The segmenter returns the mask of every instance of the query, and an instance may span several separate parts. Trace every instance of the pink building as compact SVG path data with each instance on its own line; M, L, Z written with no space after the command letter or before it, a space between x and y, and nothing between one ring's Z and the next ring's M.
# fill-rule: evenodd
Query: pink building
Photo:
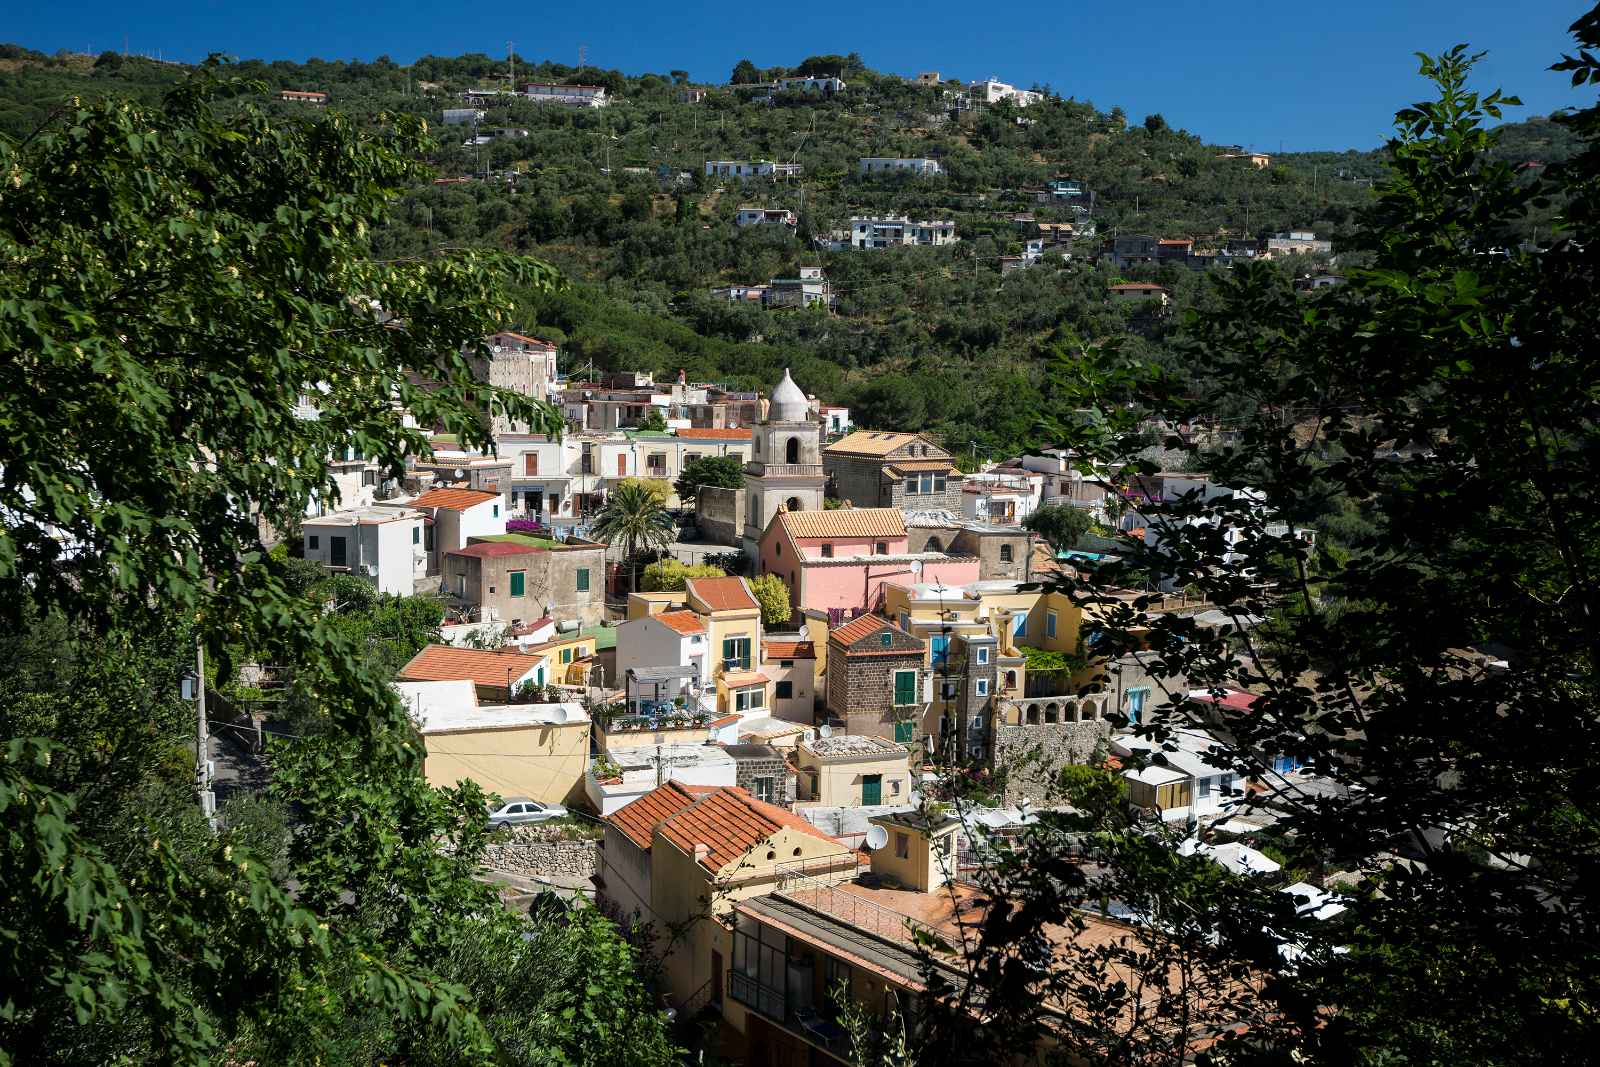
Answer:
M836 510L777 512L765 530L759 546L760 573L778 575L789 588L792 603L798 610L869 610L879 606L884 584L941 583L953 586L979 580L978 557L908 551L908 536L902 511L894 508L846 508Z

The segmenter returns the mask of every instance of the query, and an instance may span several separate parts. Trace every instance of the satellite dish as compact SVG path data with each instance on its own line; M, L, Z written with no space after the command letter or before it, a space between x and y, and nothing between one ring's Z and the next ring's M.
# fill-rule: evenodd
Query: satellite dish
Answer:
M884 847L888 844L889 838L887 830L882 825L871 825L866 832L865 843L869 849L876 850Z
M454 478L457 480L461 480L467 478L467 472L463 470L457 470L454 474Z
M819 737L826 738L831 737L831 727L827 725L821 725L817 727Z
M557 704L551 709L550 716L551 721L556 724L564 724L567 720L568 714L564 705Z

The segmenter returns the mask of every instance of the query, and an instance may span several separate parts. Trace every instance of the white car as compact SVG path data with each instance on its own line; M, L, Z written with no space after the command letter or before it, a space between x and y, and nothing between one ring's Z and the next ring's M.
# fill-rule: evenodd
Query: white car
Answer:
M564 806L556 804L547 804L523 798L508 798L497 808L491 807L488 822L491 828L524 823L535 823L566 816L569 812Z

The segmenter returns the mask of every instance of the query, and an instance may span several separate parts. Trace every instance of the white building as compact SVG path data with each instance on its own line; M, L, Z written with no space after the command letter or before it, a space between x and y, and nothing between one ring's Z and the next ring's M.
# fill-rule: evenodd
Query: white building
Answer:
M444 125L475 125L481 123L486 117L486 111L473 108L463 108L459 109L444 109L442 113L442 120Z
M1210 735L1198 730L1182 729L1174 731L1171 740L1176 743L1176 749L1163 749L1163 742L1131 735L1114 736L1110 742L1111 752L1124 759L1140 754L1148 758L1160 752L1165 764L1151 763L1142 768L1125 770L1122 775L1129 783L1131 801L1137 804L1156 798L1155 806L1164 822L1180 822L1219 814L1235 800L1236 776L1231 769L1219 765L1223 757L1213 754L1218 744Z
M689 786L716 787L737 785L737 761L724 749L714 745L670 744L659 746L647 746L609 751L606 757L616 764L621 773L603 778L597 777L592 763L585 779L585 792L600 816L609 816L670 780ZM605 857L611 860L622 851L614 847Z
M1000 82L992 78L987 80L975 81L968 83L968 93L974 105L981 106L992 105L1007 99L1016 107L1026 107L1042 101L1045 97L1040 92L1020 90L1009 84Z
M627 679L631 670L637 673L660 667L688 668L692 673L681 678L684 684L703 693L709 688L715 693L712 681L713 656L708 653L708 638L704 620L695 612L688 610L670 610L620 623L617 627L616 668L619 681Z
M1264 255L1267 259L1283 255L1314 253L1332 255L1332 241L1318 239L1313 231L1288 231L1272 235L1267 239Z
M829 435L849 433L853 428L849 407L835 405L818 405L818 415L823 425L824 432Z
M938 176L944 173L942 166L937 160L930 158L861 157L858 164L860 173L864 175L892 172L911 172L925 176Z
M845 89L845 82L839 77L829 76L825 77L788 77L776 79L774 89L780 92L799 92L813 94L831 95L841 92Z
M766 225L796 227L798 223L798 216L791 210L741 206L736 215L734 221L737 226L749 226Z
M965 475L962 486L962 514L965 519L999 525L1014 525L1022 523L1038 507L1042 493L1043 475L1020 471L995 472L991 471Z
M913 221L903 216L884 216L880 217L852 217L851 222L851 247L858 249L875 249L900 246L943 246L958 242L953 221Z
M464 548L470 537L503 534L507 531L501 493L461 488L446 487L430 489L410 501L397 502L397 506L420 511L428 518L421 541L428 558L427 575L440 574L440 562L444 554Z
M756 178L784 179L801 176L803 169L799 163L780 163L768 160L708 160L705 164L705 176L715 178L745 180Z
M523 95L533 102L543 104L556 104L573 107L596 108L607 106L610 101L605 87L585 85L568 85L549 83L526 83L523 87Z
M415 592L416 582L427 575L426 524L423 512L409 508L365 507L303 520L302 528L304 558L321 563L330 570L362 578L386 594L409 596Z

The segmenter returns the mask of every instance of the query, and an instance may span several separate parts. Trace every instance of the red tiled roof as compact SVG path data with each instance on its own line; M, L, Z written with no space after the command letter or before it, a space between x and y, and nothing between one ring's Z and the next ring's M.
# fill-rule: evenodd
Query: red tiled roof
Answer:
M730 689L758 685L763 685L770 681L767 675L759 671L725 672L720 679L725 686Z
M694 857L697 844L709 849L703 868L713 873L719 871L783 828L787 827L845 848L840 842L817 829L804 819L774 805L757 800L741 787L720 787L701 796L679 809L659 824L661 835L688 855ZM635 805L628 805L619 815Z
M881 629L890 625L888 620L874 613L867 613L841 626L830 633L830 640L837 637L843 644L848 645Z
M753 432L747 428L689 428L676 430L676 436L683 439L716 440L750 440Z
M480 558L509 556L548 551L538 546L520 544L515 542L477 542L460 549L452 550L446 555L455 556L468 556Z
M687 635L692 634L703 633L705 629L704 623L696 613L686 610L674 610L660 613L652 617L679 633Z
M608 817L608 822L617 828L639 848L647 850L651 847L654 830L658 824L692 804L696 798L710 791L716 787L688 785L674 781L670 781L630 803Z
M399 679L406 681L469 680L478 685L502 688L539 666L544 657L529 656L514 652L474 650L443 645L428 645L401 668Z
M1173 246L1182 245L1192 245L1194 242L1190 239L1158 239L1158 245L1169 245Z
M1151 283L1123 283L1110 286L1110 291L1143 291L1156 290L1165 291L1164 287Z
M453 510L461 510L499 498L500 494L477 490L454 488L438 488L429 490L410 502L407 506L419 508L441 507Z
M1224 689L1223 695L1219 697L1206 690L1196 690L1191 695L1192 699L1213 703L1225 707L1236 710L1248 710L1261 698L1257 695L1238 690Z
M759 607L744 579L737 577L689 579L686 584L687 593L703 602L711 611L730 610L753 610Z
M718 728L738 721L743 717L738 714L729 714L710 721L709 726L713 728Z
M788 641L770 640L763 643L764 650L766 659L812 659L816 658L815 650L813 642L804 640Z
M494 335L496 337L509 337L527 343L538 345L552 350L558 348L554 343L543 339L526 336L509 331L503 331Z

